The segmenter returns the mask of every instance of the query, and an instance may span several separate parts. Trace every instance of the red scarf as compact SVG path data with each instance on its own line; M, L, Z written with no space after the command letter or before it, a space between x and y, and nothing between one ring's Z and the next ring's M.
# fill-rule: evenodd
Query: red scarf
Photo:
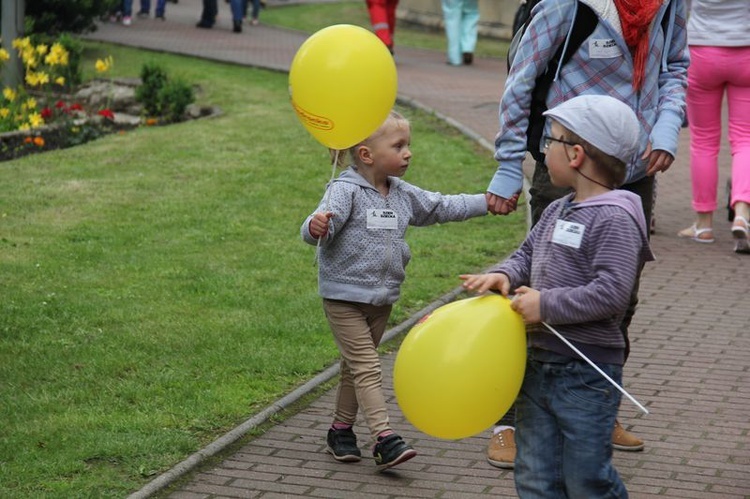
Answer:
M645 69L649 51L649 29L656 14L662 5L663 0L614 0L620 19L626 44L630 49L634 63L633 88L639 91L643 83Z

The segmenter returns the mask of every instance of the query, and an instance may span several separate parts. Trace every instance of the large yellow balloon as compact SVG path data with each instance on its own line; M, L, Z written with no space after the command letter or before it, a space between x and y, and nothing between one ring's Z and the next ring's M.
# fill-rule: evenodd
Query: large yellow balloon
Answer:
M425 434L444 439L459 439L479 434L497 422L510 408L520 389L525 369L526 355L526 342L525 327L520 315L512 310L508 299L498 295L486 295L454 302L439 308L411 330L400 347L394 366L394 388L398 404L407 420Z
M361 27L342 24L327 27L315 33L304 42L298 50L292 62L289 77L289 88L292 104L300 121L316 140L331 149L345 149L355 145L371 135L385 120L395 102L397 91L396 67L392 56L384 44L371 32Z

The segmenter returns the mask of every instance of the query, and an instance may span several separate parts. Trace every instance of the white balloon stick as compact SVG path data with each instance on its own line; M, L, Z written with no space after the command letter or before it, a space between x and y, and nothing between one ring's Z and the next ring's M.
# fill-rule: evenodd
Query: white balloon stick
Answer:
M328 212L330 204L330 192L332 188L332 183L335 178L336 170L338 163L339 154L340 150L335 150L335 153L332 159L332 168L331 177L327 186L325 197L325 211ZM321 247L321 243L322 237L317 239L315 258L313 265L317 265L319 258L319 254Z
M596 365L579 350L566 339L557 331L545 322L541 323L553 333L600 374L630 400L642 411L646 414L650 412L609 376Z

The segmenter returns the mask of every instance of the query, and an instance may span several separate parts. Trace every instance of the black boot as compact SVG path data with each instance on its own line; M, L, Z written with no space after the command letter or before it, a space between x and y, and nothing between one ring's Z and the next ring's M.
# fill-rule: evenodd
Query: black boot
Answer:
M233 32L236 33L241 33L242 31L242 22L240 21L233 21Z

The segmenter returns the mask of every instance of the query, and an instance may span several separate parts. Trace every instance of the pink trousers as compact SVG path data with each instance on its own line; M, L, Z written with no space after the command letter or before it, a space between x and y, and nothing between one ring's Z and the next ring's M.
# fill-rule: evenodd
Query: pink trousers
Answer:
M731 204L742 201L750 204L750 47L721 47L692 45L690 49L691 62L688 72L687 111L691 136L690 150L692 187L692 208L699 213L714 212L717 208L718 159L722 133L722 99L726 92L728 111L728 135L732 158L731 174L732 178Z

